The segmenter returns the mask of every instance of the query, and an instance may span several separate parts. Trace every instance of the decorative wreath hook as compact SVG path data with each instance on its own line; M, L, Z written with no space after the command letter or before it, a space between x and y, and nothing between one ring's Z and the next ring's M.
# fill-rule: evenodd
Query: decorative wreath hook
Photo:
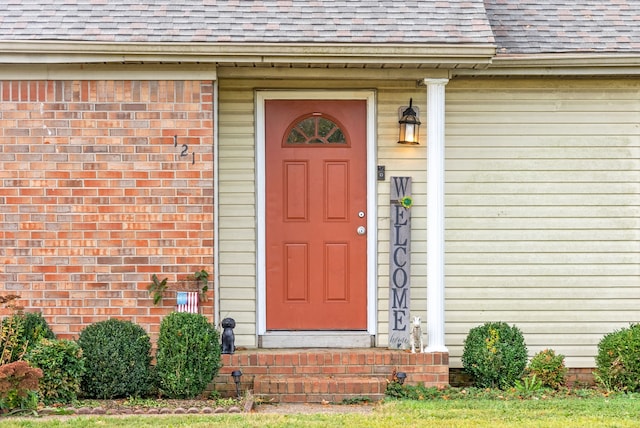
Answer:
M403 207L408 209L412 207L413 203L412 197L406 196L399 200L399 202Z

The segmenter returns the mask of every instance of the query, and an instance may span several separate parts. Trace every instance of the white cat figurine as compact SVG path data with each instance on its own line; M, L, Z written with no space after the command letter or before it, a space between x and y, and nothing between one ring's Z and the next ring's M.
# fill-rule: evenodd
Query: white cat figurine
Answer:
M416 347L418 350L422 354L424 347L422 336L421 321L421 316L413 316L412 329L410 335L410 339L411 353L416 353Z

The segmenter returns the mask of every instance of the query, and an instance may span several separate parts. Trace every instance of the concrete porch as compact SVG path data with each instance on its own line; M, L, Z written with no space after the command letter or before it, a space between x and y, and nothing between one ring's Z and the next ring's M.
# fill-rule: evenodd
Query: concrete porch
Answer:
M232 355L222 355L223 366L214 381L214 387L224 397L236 396L236 386L230 374L235 370L242 370L240 389L242 394L247 390L251 390L255 396L276 402L301 403L319 403L323 402L340 403L346 399L367 397L374 401L383 399L387 383L391 378L394 371L407 373L406 383L411 384L423 383L427 386L444 386L449 384L448 353L431 353L413 354L404 351L375 348L359 348L354 349L255 349L238 351Z

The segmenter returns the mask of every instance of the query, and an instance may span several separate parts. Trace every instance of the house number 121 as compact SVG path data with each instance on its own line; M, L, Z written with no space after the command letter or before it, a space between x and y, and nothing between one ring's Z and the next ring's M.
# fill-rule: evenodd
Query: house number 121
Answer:
M181 149L182 147L182 149L179 156L184 157L188 156L188 145L186 144L182 144ZM177 147L178 143L178 139L177 135L174 135L174 147ZM195 164L195 152L192 152L192 164Z

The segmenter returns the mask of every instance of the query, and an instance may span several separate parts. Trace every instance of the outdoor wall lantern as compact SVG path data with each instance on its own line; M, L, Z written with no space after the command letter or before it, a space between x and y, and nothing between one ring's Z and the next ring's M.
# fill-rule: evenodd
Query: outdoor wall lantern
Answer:
M417 117L417 113L412 106L412 99L411 97L409 107L402 112L402 116L399 121L399 139L398 144L418 145L419 143L418 139L420 122Z
M232 371L231 375L233 378L236 388L237 397L239 398L241 397L240 392L240 384L242 373L240 370L236 370Z
M397 380L399 384L404 384L404 383L406 379L407 375L405 372L397 372L396 375Z

